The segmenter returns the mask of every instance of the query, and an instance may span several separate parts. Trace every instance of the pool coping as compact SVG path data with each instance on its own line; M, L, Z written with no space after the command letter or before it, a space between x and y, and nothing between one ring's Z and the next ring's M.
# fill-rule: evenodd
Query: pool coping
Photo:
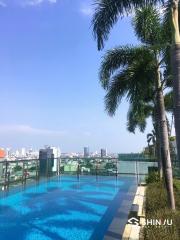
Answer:
M104 240L121 240L123 235L124 229L128 220L128 217L131 207L134 198L138 187L136 182L135 180L130 188L129 187L127 194L126 192L126 196L127 198L123 200L116 213L110 225L109 226L107 231L104 237ZM125 214L125 217L122 218L122 214L124 216Z
M135 217L138 218L139 221L138 224L135 224L131 223L126 224L123 235L123 240L129 240L127 239L137 240L141 239L142 232L143 226L144 228L145 218L145 205L146 189L146 185L141 185L139 186L138 186L135 197L133 203L133 205L138 205L138 210Z

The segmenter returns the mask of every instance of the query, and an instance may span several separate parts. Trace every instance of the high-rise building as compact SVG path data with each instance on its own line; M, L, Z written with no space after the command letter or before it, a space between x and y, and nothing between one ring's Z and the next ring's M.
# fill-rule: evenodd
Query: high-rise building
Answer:
M26 150L27 149L23 148L21 150L21 157L25 157L26 155Z
M49 175L52 173L52 169L54 164L54 158L53 149L49 148L51 147L47 147L44 149L40 149L39 154L39 159L40 163L39 170L40 176L44 176Z
M89 147L84 147L84 157L89 157L90 156Z
M15 155L17 157L21 156L20 155L20 154L19 150L16 150Z
M58 162L58 158L60 158L61 154L60 148L58 147L51 147L51 148L53 151L54 158L54 162L53 166L52 171L55 172L57 171L58 165L57 166Z
M6 158L9 159L11 154L11 148L6 148Z
M102 158L107 156L107 149L101 149L101 158Z

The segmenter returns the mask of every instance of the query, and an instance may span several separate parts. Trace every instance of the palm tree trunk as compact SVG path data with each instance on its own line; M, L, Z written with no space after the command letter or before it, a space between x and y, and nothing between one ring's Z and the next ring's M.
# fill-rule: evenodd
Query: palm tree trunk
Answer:
M172 18L174 38L174 44L172 48L172 57L171 55L172 63L173 75L174 79L173 79L174 99L174 113L175 125L176 137L178 161L179 166L180 168L180 36L179 29L178 12L178 8L179 0L173 0L172 11Z
M172 52L172 65L174 77L173 81L174 97L174 115L175 129L176 135L177 151L178 159L177 157L179 167L180 165L180 44L177 44L173 47Z
M162 179L163 175L163 168L162 161L161 152L160 135L160 131L158 122L157 113L155 119L156 119L155 123L156 139L156 155L158 163L158 167L160 179Z
M161 150L160 137L159 130L158 128L157 134L156 147L156 152L157 150L156 154L158 159L158 167L160 179L162 179L163 175L163 167L162 163Z
M162 158L165 181L168 198L170 207L174 210L175 208L175 202L173 188L173 179L171 161L169 147L169 143L167 125L165 112L165 108L164 101L163 92L161 84L161 75L159 67L158 66L157 72L156 91L157 89L156 95L156 99L158 119L159 127L160 131L161 145L161 154Z

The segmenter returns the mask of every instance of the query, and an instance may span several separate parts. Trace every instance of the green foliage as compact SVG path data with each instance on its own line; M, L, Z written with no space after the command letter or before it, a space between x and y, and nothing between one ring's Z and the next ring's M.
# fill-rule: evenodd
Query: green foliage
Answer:
M88 161L85 163L80 164L81 167L90 168L90 169L93 168L93 164Z
M170 136L169 139L171 141L175 141L176 139L176 137L174 136Z
M89 162L86 164L85 163L85 167L88 168L93 168L93 164Z
M17 171L21 171L22 169L23 168L19 165L17 165L12 169L16 172Z
M177 210L174 212L167 208L168 203L167 202L167 195L163 182L157 182L149 184L148 184L146 192L146 218L149 219L172 219L173 225L172 223L172 226L161 227L163 226L159 227L154 226L144 227L144 239L147 240L167 239L168 240L179 240L180 238L180 227L179 223L180 219L180 181L176 180L175 179L174 186L176 201L176 206Z
M169 91L171 92L166 93L164 97L165 107L166 107L166 111L172 113L173 111L173 91Z
M111 28L116 22L120 15L122 16L126 13L130 13L135 7L135 16L133 20L134 31L140 40L144 45L135 47L129 45L117 47L108 51L104 56L101 64L99 76L102 87L106 90L105 101L105 108L109 115L113 116L121 102L122 98L126 97L130 104L130 106L127 118L127 128L129 131L134 133L137 126L142 133L146 127L146 121L149 116L153 117L154 113L156 89L154 81L157 76L156 72L157 62L157 58L159 58L160 68L163 66L162 82L168 83L170 74L168 68L170 53L169 45L165 45L168 41L164 41L164 25L158 11L153 5L160 1L132 1L100 0L96 2L96 8L92 23L93 23L95 38L97 38L99 49L104 46L104 40L107 40L108 35ZM167 94L166 98L167 108L168 112L172 107L171 94Z
M108 163L105 165L105 169L111 169L116 168L116 165L113 163Z
M36 166L33 166L28 169L30 171L36 171Z
M155 5L158 3L162 3L165 1L161 0L145 0L147 1L141 0L95 0L95 10L92 22L94 37L97 40L98 50L100 50L104 47L104 43L108 38L110 31L114 25L115 25L119 18L121 18L126 15L133 14L131 13L135 10L134 9L140 8L146 5L147 4Z
M146 182L147 184L157 182L157 184L160 180L160 177L158 171L150 171L147 177L146 178Z
M147 44L153 45L162 43L164 44L163 34L163 29L161 23L159 12L151 5L147 5L146 7L139 9L137 9L135 13L135 17L133 19L133 24L135 32L136 35L141 42Z
M128 112L127 119L127 128L129 132L135 133L135 129L138 128L141 132L145 132L144 131L146 127L147 122L146 121L148 117L150 117L153 111L153 104L144 102L145 101L140 100L138 104L135 105L134 103L131 104Z
M137 107L140 102L145 101L149 101L152 99L154 86L152 79L155 79L155 73L154 56L150 49L143 47L123 46L125 47L120 47L107 52L107 53L103 59L100 70L100 80L103 87L107 92L105 99L105 109L110 115L114 115L117 108L121 102L121 100L124 96L128 100L130 104L134 104L133 108Z

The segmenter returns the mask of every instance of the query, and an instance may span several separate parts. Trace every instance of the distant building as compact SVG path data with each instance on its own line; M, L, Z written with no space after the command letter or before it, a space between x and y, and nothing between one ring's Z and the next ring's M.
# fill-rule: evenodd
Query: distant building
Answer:
M3 163L1 161L5 160L6 154L6 153L4 149L0 149L0 178L3 174Z
M5 158L6 157L6 153L4 149L0 149L0 158L1 160Z
M89 157L90 156L89 147L84 147L84 157Z
M58 162L58 158L60 158L61 154L60 148L58 147L51 147L51 148L53 151L54 158L54 162L53 166L52 171L55 172L57 171L58 165L57 166Z
M107 156L107 149L101 149L101 158L102 158Z
M9 159L11 155L11 149L10 148L6 148L6 158Z
M23 148L21 150L21 157L25 157L26 155L26 150L27 149Z
M48 175L46 174L51 175L53 169L54 163L54 158L53 149L52 149L49 147L48 147L44 149L40 149L39 154L39 159L40 163L39 170L40 176L45 176Z
M17 157L21 156L20 155L20 154L19 150L16 150L15 155Z

